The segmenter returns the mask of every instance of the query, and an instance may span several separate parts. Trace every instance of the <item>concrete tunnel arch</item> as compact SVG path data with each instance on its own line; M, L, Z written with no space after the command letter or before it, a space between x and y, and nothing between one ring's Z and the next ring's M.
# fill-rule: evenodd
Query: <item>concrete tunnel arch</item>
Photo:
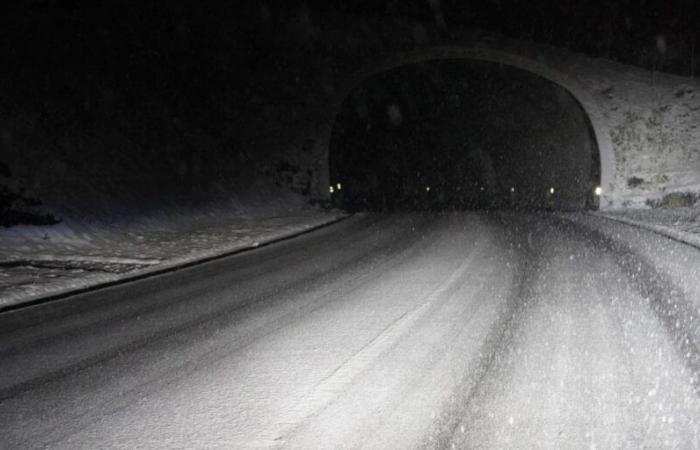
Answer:
M313 184L315 193L320 198L329 198L328 188L330 180L330 147L333 129L345 101L359 85L376 75L400 67L423 62L453 59L473 60L506 65L532 73L556 84L569 93L578 103L589 120L593 137L598 149L600 165L600 181L602 189L599 205L600 211L613 207L614 176L615 158L609 128L597 103L587 88L569 76L540 62L511 53L484 48L440 47L390 55L369 64L342 80L331 101L329 110L319 128L314 148L314 152L320 165L315 172L317 177Z

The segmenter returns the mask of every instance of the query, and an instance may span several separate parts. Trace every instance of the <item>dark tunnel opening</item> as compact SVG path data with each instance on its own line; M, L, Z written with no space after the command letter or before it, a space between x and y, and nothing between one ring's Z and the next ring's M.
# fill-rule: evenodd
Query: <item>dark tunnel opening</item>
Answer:
M597 208L596 188L600 183L600 157L590 121L580 104L568 91L551 81L521 69L495 63L469 60L434 60L399 67L373 76L355 88L344 102L336 119L329 148L330 192L334 205L351 211L517 209L576 210Z

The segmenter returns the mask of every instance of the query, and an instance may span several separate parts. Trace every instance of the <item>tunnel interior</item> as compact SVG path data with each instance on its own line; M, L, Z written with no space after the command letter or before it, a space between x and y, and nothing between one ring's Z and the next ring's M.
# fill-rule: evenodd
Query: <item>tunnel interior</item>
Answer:
M426 61L398 67L372 76L354 88L342 104L333 128L329 149L330 195L336 206L352 211L510 209L580 210L597 208L596 188L600 183L600 156L590 121L578 101L564 88L545 78L515 67L489 62L451 59Z

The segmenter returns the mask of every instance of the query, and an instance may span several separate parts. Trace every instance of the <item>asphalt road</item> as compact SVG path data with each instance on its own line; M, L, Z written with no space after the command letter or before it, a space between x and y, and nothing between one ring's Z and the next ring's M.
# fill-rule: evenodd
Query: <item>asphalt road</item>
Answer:
M164 275L0 315L0 448L248 448L252 447L339 448L700 448L700 396L697 349L689 338L678 305L664 309L661 299L668 287L641 278L648 268L601 239L550 217L497 216L461 213L441 215L365 215L282 243Z

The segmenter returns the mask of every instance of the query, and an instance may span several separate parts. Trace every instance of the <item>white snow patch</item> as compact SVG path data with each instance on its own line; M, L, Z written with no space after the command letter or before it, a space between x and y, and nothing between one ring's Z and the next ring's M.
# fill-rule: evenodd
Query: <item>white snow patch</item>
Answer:
M244 249L257 247L265 243L296 234L333 221L345 215L342 211L326 211L306 204L301 197L290 194L272 197L264 195L233 198L196 207L161 209L135 217L114 218L105 221L74 214L62 223L52 226L22 226L0 229L0 308L152 272Z

